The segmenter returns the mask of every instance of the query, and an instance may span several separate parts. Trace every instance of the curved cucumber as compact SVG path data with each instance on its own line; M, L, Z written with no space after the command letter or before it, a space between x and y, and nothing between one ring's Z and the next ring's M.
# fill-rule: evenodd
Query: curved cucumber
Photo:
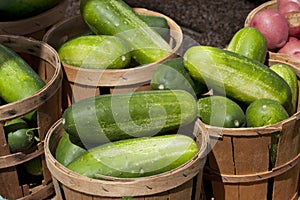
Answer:
M68 169L91 178L99 178L97 174L102 175L123 178L132 178L149 176L165 172L176 168L192 159L197 154L199 150L195 141L191 138L187 136L179 134L171 134L173 135L168 135L149 137L128 139L105 144L90 150L78 158L73 162L67 166Z
M82 0L80 6L80 11L84 20L90 28L95 34L116 35L127 41L127 42L131 48L132 57L140 64L146 64L155 62L165 57L171 52L171 48L169 44L154 30L135 13L131 7L121 0Z
M226 50L208 46L194 46L187 50L184 55L184 64L192 77L197 80L205 84L210 88L219 93L225 95L230 98L246 104L249 104L254 101L261 98L269 98L277 101L288 109L291 105L291 90L288 84L277 74L262 63L239 54Z
M274 71L284 79L290 87L291 88L292 96L292 106L290 110L288 110L289 115L293 115L296 111L297 110L298 92L298 80L296 75L292 69L287 65L278 63L270 66L270 69Z
M266 59L267 51L267 44L266 39L262 33L255 28L251 27L245 27L236 32L235 34L231 40L228 45L227 50L235 52L245 56L249 58L254 59L262 63L264 63Z
M197 106L196 101L191 94L183 90L155 90L151 91L142 91L130 93L112 94L102 95L89 98L73 104L64 111L62 118L63 127L70 136L70 140L75 144L79 145L86 148L108 142L135 137L140 137L151 136L179 128L180 126L185 125L194 121L197 115Z
M11 103L25 98L30 96L40 90L45 84L43 80L39 76L21 57L12 50L0 44L0 97L8 103ZM35 113L33 112L27 115L26 114L26 119L31 120Z

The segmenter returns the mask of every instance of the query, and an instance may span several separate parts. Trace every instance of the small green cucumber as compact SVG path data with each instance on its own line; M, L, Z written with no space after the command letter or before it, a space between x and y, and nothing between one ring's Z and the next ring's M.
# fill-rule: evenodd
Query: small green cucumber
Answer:
M29 128L29 126L27 122L21 118L17 118L15 119L14 119L5 123L3 127L4 128L4 132L7 134L11 132L17 131L18 129L22 129Z
M63 165L66 166L76 159L78 157L84 153L86 152L86 150L72 143L69 138L69 134L68 133L64 133L59 142L56 149L55 156L56 160Z
M194 79L206 84L208 88L211 88L218 93L228 97L234 100L248 105L254 101L261 98L267 98L275 100L282 104L285 108L289 108L291 105L291 90L288 84L276 73L267 66L260 62L242 55L226 50L214 47L206 46L192 46L184 53L184 65Z
M73 66L82 68L99 69L119 69L127 67L129 64L131 59L130 50L126 42L117 37L113 36L101 35L86 35L82 36L79 36L70 40L66 42L59 48L58 53L61 61L65 63Z
M35 129L31 129L23 128L24 129L19 129L13 132L9 132L7 135L8 144L11 152L14 153L27 150L32 146L35 140L34 135L35 137L34 130Z
M270 66L270 69L274 71L285 80L290 87L291 88L292 96L292 106L290 110L288 110L288 112L290 116L294 114L295 113L297 109L298 93L298 81L297 76L294 72L288 65L284 64L277 63Z
M80 12L84 21L95 34L104 35L115 35L125 40L131 48L132 57L140 64L147 64L155 62L167 56L171 52L171 48L169 44L154 30L145 22L138 15L128 4L121 0L82 0L80 4Z
M249 58L254 59L262 63L265 63L267 52L267 44L266 39L262 33L255 28L251 27L244 27L235 33L228 45L227 50L235 52L245 56Z
M97 178L101 179L99 175L123 178L133 178L149 176L165 172L176 168L189 161L199 152L199 148L194 140L188 136L177 134L171 134L171 135L137 138L122 140L102 145L89 150L67 166L70 170L85 176L92 178Z
M193 122L197 116L197 104L195 98L189 93L183 90L154 90L150 91L141 91L129 93L111 94L107 94L88 98L73 104L64 111L62 118L62 123L65 130L70 136L70 140L75 144L88 149L93 146L108 142L135 137L140 137L151 136L179 128L179 127Z
M159 33L166 41L169 41L170 35L170 28L168 22L164 17L148 15L144 14L139 14L140 18L145 22L153 29Z
M166 61L158 65L158 66L154 72L154 73L151 80L150 85L153 90L185 90L194 95L196 95L202 93L207 92L207 90L206 85L202 85L204 84L198 82L194 82L189 74L185 68L183 64L183 60L182 56L177 58L173 58Z
M228 98L223 96L205 96L207 97L203 97L198 100L198 117L205 123L214 126L229 128L235 128L242 127L246 125L246 120L244 112L240 106L235 102Z
M45 84L43 80L39 76L29 65L26 61L21 58L18 54L9 48L1 44L0 45L0 96L5 102L10 103L15 102L30 96L39 91ZM30 121L35 116L35 112L31 112L24 117Z
M276 101L269 99L258 99L249 105L246 111L246 122L248 127L260 127L277 123L286 119L288 119L289 116L287 112L283 106ZM271 168L275 166L277 151L278 144L278 140L280 136L280 132L276 132L271 134L271 143L269 151L270 151L270 162Z

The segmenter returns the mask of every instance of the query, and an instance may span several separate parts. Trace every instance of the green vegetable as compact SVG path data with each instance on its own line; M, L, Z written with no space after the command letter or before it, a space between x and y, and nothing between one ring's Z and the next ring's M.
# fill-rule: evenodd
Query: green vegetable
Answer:
M149 176L165 172L176 168L189 161L198 153L199 149L195 141L191 138L187 136L179 134L168 135L128 139L105 144L90 150L86 153L77 158L74 162L67 166L70 170L91 178L101 178L99 175L109 176L123 178L131 178Z
M198 101L198 117L205 123L214 126L229 128L236 128L245 126L246 122L246 120L244 112L240 106L235 102L228 98L223 96L205 96L207 97L200 98Z
M108 142L135 137L140 137L151 136L179 128L180 126L188 124L194 121L197 115L197 106L196 101L190 93L182 90L154 90L152 91L142 91L130 93L109 94L92 97L73 104L64 111L62 118L63 127L70 136L70 140L75 144L79 145L86 148Z
M3 0L1 1L0 2L0 21L8 21L26 18L29 17L39 14L53 7L57 4L63 0Z
M95 34L102 35L115 35L125 40L131 48L132 57L140 64L146 64L155 62L167 56L171 52L171 48L169 44L154 30L135 13L131 7L121 0L82 0L80 6L80 11L83 19L89 27Z
M231 40L228 45L227 50L235 52L245 56L249 58L254 59L262 63L264 63L266 59L267 51L268 51L267 46L266 38L264 36L260 31L255 28L251 27L245 27L236 32L235 34Z
M35 137L34 130L35 129L31 129L23 128L24 129L19 129L13 132L9 132L7 135L8 144L11 152L14 153L27 150L31 147L35 140L34 135Z
M21 118L17 118L15 119L14 119L5 123L3 129L4 127L4 132L7 134L11 132L17 131L18 129L22 129L29 128L29 126L26 121Z
M259 127L267 125L271 125L287 119L289 116L287 112L283 106L276 101L269 99L259 99L250 104L246 111L246 122L248 127ZM275 132L277 133L272 133L271 137L270 156L270 163L273 168L275 166L277 151L278 144L278 140L280 136L280 132Z
M216 92L224 95L238 102L248 105L257 99L264 98L272 99L279 102L281 104L287 109L292 106L291 97L291 90L287 83L277 74L267 66L262 63L239 54L226 50L218 48L206 46L194 46L187 50L184 55L184 65L194 79L206 84L208 88L212 88Z
M292 105L290 109L291 110L288 110L289 115L293 115L296 111L297 109L298 91L298 80L296 75L292 69L287 65L278 63L279 64L274 64L270 66L270 69L274 71L284 79L290 87L292 94Z
M62 62L76 67L96 69L118 69L127 67L129 64L131 59L130 50L126 43L119 38L114 36L96 35L84 35L72 39L66 42L59 48L58 53Z
M56 160L63 165L66 166L76 159L78 157L84 153L86 152L86 150L72 143L69 138L69 134L67 133L65 133L60 140L56 149L55 156Z
M194 82L185 68L183 64L183 58L180 57L176 58L170 59L158 65L152 77L150 85L153 90L185 90L193 95L206 92L207 90L206 86L201 83L195 82L197 83Z
M45 84L43 80L39 76L28 64L27 62L20 57L17 53L10 49L0 44L0 97L8 103L11 103L23 99L32 95L40 90ZM32 112L25 116L25 119L32 120L35 115L35 112Z

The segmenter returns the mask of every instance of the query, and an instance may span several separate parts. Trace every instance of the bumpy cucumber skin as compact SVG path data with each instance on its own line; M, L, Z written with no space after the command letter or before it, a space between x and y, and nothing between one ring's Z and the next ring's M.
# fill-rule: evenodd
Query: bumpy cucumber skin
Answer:
M45 84L44 82L36 73L23 59L10 49L0 44L0 95L2 99L9 103L17 101L25 98L30 96L40 90Z
M63 127L70 136L70 140L75 144L87 148L108 142L135 137L140 137L151 136L175 129L194 121L197 116L197 104L195 98L188 92L181 90L155 90L151 91L142 91L130 93L112 94L102 95L89 98L76 103L67 108L64 112L62 118Z
M80 11L83 19L95 34L116 35L127 41L131 49L131 53L133 58L140 64L146 64L155 62L165 57L171 52L171 48L169 44L155 31L135 13L131 7L121 0L82 0L80 6Z
M66 42L59 48L58 53L60 58L63 62L73 66L82 68L99 69L119 69L127 67L130 63L131 57L129 48L126 43L119 38L114 36L96 35L86 35L77 37Z
M287 65L278 63L270 66L270 69L274 71L285 80L290 87L291 88L292 96L292 105L290 109L286 111L288 111L289 115L293 115L296 112L297 108L298 93L299 91L298 84L298 80L296 75L292 69Z
M176 90L185 90L194 95L196 95L202 93L207 92L207 90L206 86L201 83L195 83L185 68L183 64L183 57L180 57L176 58L170 59L160 64L156 69L152 77L150 85L153 90L157 90L161 89L165 90L169 89Z
M98 178L95 174L100 174L102 175L123 178L132 178L149 176L165 172L176 168L190 160L198 153L199 149L193 139L187 136L179 134L171 134L173 135L168 135L149 137L129 139L118 141L111 143L105 144L90 150L86 153L79 157L77 159L67 166L68 169L91 178Z
M1 1L0 2L0 21L7 20L15 20L30 17L41 13L44 11L49 9L53 7L57 4L63 0L3 0Z
M236 32L236 33L231 40L228 45L227 50L235 52L245 56L249 58L254 59L262 63L265 63L267 52L267 44L266 39L262 33L256 29L252 27L245 27Z
M56 149L55 156L56 160L64 166L66 166L72 162L78 157L84 153L86 152L86 150L70 142L69 135L68 133L64 133L58 144Z
M200 98L198 101L198 117L205 123L214 126L229 128L235 128L242 127L246 125L246 118L244 112L240 106L229 98L221 96L205 96L207 97Z
M267 98L275 100L282 104L285 108L289 108L291 105L291 90L286 82L277 74L262 63L239 54L226 50L214 47L206 46L194 46L187 50L184 55L184 65L194 79L206 84L208 88L211 88L219 94L223 94L233 99L248 105L255 100L262 98Z

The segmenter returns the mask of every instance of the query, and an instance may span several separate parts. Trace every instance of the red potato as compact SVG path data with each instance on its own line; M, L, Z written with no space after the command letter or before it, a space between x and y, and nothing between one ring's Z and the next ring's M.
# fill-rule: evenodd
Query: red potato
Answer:
M283 4L280 6L278 6L278 10L282 15L286 15L287 13L294 12L299 12L300 10L300 4L296 2L291 1L289 2L288 2L284 4Z
M283 47L286 42L287 42L289 34L289 29L287 21L284 16L280 14L278 10L269 10L265 9L267 10L262 10L256 13L251 20L250 25L250 26L255 28L259 30L265 37L267 41L267 44L268 50L273 51L277 50L282 47Z
M277 5L279 10L280 8L280 7L290 2L294 2L300 4L300 0L277 0Z
M300 62L300 40L294 38L290 40L282 47L282 48L278 50L278 53L286 54L287 55L293 60L297 62Z

